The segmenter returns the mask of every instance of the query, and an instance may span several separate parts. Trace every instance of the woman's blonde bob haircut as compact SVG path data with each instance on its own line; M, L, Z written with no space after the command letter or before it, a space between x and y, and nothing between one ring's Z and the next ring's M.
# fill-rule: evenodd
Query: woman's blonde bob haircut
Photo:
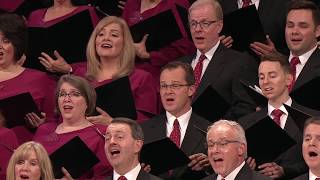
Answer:
M116 79L128 75L133 71L135 58L135 50L132 37L128 26L126 22L121 18L113 16L108 16L99 21L99 22L92 33L90 37L89 41L87 45L86 56L87 54L87 72L86 77L90 80L96 79L98 73L101 69L101 61L96 51L95 41L97 36L103 28L110 24L114 23L120 25L121 28L123 32L123 48L121 52L120 62L119 63L120 67L119 71L111 78Z
M16 179L15 174L15 167L18 161L26 159L29 155L30 151L34 151L38 159L39 164L41 173L41 180L54 180L54 177L51 162L49 158L48 154L44 147L40 144L36 142L32 141L29 141L19 146L14 152L10 159L7 169L7 173L6 180L14 180Z

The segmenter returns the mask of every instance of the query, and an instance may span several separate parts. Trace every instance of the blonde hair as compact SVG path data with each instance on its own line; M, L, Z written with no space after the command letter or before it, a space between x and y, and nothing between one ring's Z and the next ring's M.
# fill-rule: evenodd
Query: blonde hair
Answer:
M9 161L7 169L7 175L6 180L14 180L16 179L15 174L15 167L18 161L24 159L29 155L30 151L34 150L34 151L36 155L39 163L41 174L41 180L54 180L54 177L51 162L48 155L47 151L45 149L42 145L38 143L33 141L29 141L19 146L14 152Z
M97 36L102 29L106 26L113 23L120 25L121 28L123 32L123 46L121 58L120 63L120 68L118 72L112 78L114 79L129 75L133 70L134 66L135 56L135 52L134 43L128 26L126 22L121 18L113 16L108 16L99 21L99 22L92 33L90 37L89 41L87 45L86 56L87 54L87 72L86 77L90 80L96 79L98 73L101 68L101 64L100 58L97 53L96 51L95 42Z

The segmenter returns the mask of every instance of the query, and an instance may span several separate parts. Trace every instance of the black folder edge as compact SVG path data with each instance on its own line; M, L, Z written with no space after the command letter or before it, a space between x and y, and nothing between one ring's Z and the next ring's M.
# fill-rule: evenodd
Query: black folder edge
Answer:
M52 164L55 178L62 178L64 175L61 169L63 167L69 172L73 179L74 178L78 178L87 171L89 170L96 164L100 161L96 156L81 139L79 136L76 136L63 145L51 154L50 157ZM79 149L83 149L82 154L79 155L83 158L86 157L85 162L79 162L75 156L76 156L76 152L80 152ZM71 150L70 152L68 153L70 154L66 154L65 150L69 150L71 149L75 150L74 151L73 155ZM79 168L81 169L76 169Z
M268 103L268 99L266 97L255 90L253 88L251 84L250 86L250 83L244 80L240 80L240 83L244 88L247 93L255 103L257 106L262 107L266 107Z
M140 162L144 163L151 166L151 174L152 174L158 175L167 171L187 164L191 161L190 160L183 151L176 146L169 138L163 138L144 145L142 148L140 155ZM158 155L160 150L161 152L164 156L163 156ZM172 156L172 159L166 159L170 156L168 155Z
M8 97L0 100L0 111L6 120L5 125L7 128L11 128L20 125L25 125L26 123L25 119L24 121L24 116L28 113L34 112L34 113L40 117L42 117L41 113L36 104L30 92L25 92L27 93L23 93ZM16 109L15 114L16 115L17 115L22 112L25 113L18 119L10 119L10 116L12 115L8 115L6 111L9 106L10 110L10 111L14 111L11 109ZM19 98L24 98L25 102L29 102L27 106L22 106L25 108L19 107L23 104L16 102ZM8 103L10 104L12 105L8 105ZM7 106L5 107L2 106Z
M126 112L126 114L125 115L121 115L121 117L127 117L132 119L135 120L137 119L137 114L134 99L131 89L130 81L128 76L126 76L115 80L109 83L95 88L95 89L97 93L97 98L102 99L104 98L102 97L99 98L99 96L104 90L104 88L109 87L107 88L114 87L118 87L121 82L126 81L128 82L128 87L121 90L127 90L126 94L127 93L128 93L130 97L129 96L126 102L121 102L123 106L126 106L127 108L131 107L132 111L130 112ZM97 101L97 106L107 112L108 112L108 109L107 109L100 104L102 102L98 102L98 99ZM104 95L108 95L109 94L103 93ZM112 112L110 115L113 117L115 117L116 116L112 116ZM96 112L95 114L97 114ZM118 115L117 117L119 117Z
M192 107L196 113L211 122L214 122L219 119L222 118L231 106L230 105L210 84L205 90L197 99L193 102ZM212 107L219 104L219 111L218 111ZM209 105L213 105L213 106L209 106Z
M172 11L172 9L167 9L138 23L131 26L130 25L130 30L133 39L136 43L141 41L144 36L144 35L149 34L149 35L146 42L146 47L148 52L160 49L168 45L169 45L173 42L182 38L183 36L177 23L174 15ZM167 24L163 25L159 30L159 25L155 26L155 22L157 22L157 24L161 23L157 21L165 22ZM169 27L171 26L172 27L168 30L169 29L165 29ZM154 43L159 43L155 45L154 44ZM173 29L172 26L173 26L175 27Z
M259 165L264 164L262 163L272 162L283 153L297 143L292 137L287 134L285 130L281 129L281 127L276 124L268 115L266 115L256 123L245 130L248 148L248 157L252 157L256 160L256 164ZM283 142L278 141L280 140L279 136L275 138L270 138L270 135L274 134L277 132L287 141ZM267 125L272 128L272 131L268 130L268 134L264 134L262 131L258 131L253 128L264 129L265 129ZM261 134L254 133L255 131L257 132L261 132ZM260 143L258 147L256 142ZM264 152L259 152L258 150L262 150ZM271 146L275 144L277 144L273 147ZM260 160L259 157L263 157ZM271 153L272 154L267 154L267 153ZM261 126L264 125L266 126Z
M293 107L291 107L285 104L283 104L288 112L289 116L291 116L295 123L299 129L302 134L304 130L304 127L305 121L309 118L313 116L309 114L297 109Z
M265 33L261 22L259 16L258 12L254 4L249 6L248 6L234 11L228 14L224 15L223 21L224 25L221 33L224 35L231 35L234 40L233 47L231 48L233 48L240 51L244 51L251 48L249 46L250 42L251 43L255 41L262 42L260 43L264 43L267 41ZM237 44L243 36L239 34L239 26L238 28L234 28L231 24L237 23L232 20L235 17L241 17L245 12L249 12L255 16L251 16L249 17L255 18L256 23L259 25L255 27L257 31L254 31L249 40L247 38L246 40L249 44ZM238 45L243 47L237 47ZM238 34L240 35L235 35L233 34ZM244 31L247 32L249 31Z

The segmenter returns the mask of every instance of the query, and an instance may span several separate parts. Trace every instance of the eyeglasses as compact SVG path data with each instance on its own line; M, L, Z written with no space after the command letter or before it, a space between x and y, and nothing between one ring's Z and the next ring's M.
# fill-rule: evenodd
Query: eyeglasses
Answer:
M160 90L161 88L162 90L170 88L170 89L177 90L184 86L191 86L188 84L169 84L171 85L165 84L161 84L160 86Z
M58 96L59 98L63 98L63 99L67 97L67 96L72 99L75 98L82 96L80 92L74 91L72 91L68 93L66 92L59 92Z
M196 29L197 25L199 24L199 25L201 29L205 29L209 28L210 25L218 21L201 21L199 22L195 21L191 21L189 24L190 28L192 29Z
M231 140L224 140L215 142L211 141L206 144L206 145L209 150L212 150L215 146L220 149L226 148L228 145L228 144L233 143L240 143L239 141Z

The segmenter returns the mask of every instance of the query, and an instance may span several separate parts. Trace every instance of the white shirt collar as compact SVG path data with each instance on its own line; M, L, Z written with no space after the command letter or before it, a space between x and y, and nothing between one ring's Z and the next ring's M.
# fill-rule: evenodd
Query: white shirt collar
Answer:
M272 105L268 103L268 115L273 118L273 116L271 114L274 109L275 109ZM284 106L285 105L281 105L280 108L277 109L280 109L284 114L288 115L288 112ZM292 104L292 100L291 97L285 102L283 103L289 106L293 105Z
M300 64L302 65L306 64L306 63L314 51L316 50L317 46L316 46L307 52L299 56ZM291 59L295 56L293 56L292 52L290 52L289 61L290 63Z
M141 165L139 164L134 168L130 170L130 171L123 175L124 176L128 179L126 180L136 180L141 169ZM113 174L113 180L118 180L118 178L122 175L118 174L114 169Z
M167 111L166 110L167 121L170 127L174 127L173 126L175 119L178 119L179 124L182 130L183 129L187 127L187 126L192 113L192 108L189 108L191 109L184 114L178 117L176 117Z
M213 46L209 51L204 54L205 55L207 59L206 59L209 63L212 58L220 43L220 39L216 44L216 45ZM194 59L198 60L202 53L197 49L196 58Z
M228 175L225 177L220 176L222 175L218 175L217 180L221 180L223 178L226 180L234 180L241 169L245 164L245 161L244 161L236 168Z
M318 176L315 175L315 173L314 175L310 169L309 170L309 180L315 180Z

